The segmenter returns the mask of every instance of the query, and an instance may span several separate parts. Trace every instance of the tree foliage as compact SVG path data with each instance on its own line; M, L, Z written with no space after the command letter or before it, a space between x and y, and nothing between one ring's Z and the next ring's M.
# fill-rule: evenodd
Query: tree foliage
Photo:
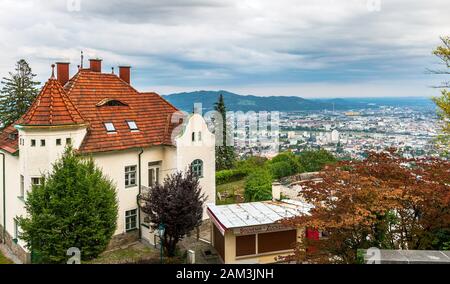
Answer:
M244 197L246 202L268 200L272 199L272 193L271 189L272 183L272 176L269 170L265 168L261 168L256 170L247 176L245 183Z
M175 255L177 243L188 233L201 224L203 212L203 205L206 199L205 195L201 191L198 179L192 171L188 170L186 173L178 172L166 177L162 184L156 184L150 188L148 192L144 192L139 199L144 202L144 206L140 209L147 214L150 220L152 229L157 230L160 224L165 225L165 233L162 240L163 246L167 255L171 257Z
M217 123L221 123L223 125L216 125L216 129L222 129L221 135L215 136L221 138L221 145L216 146L216 170L232 169L235 161L234 145L227 145L227 138L229 134L227 132L227 117L226 112L227 112L224 100L222 93L219 97L218 102L215 103L214 109L221 115L221 119L217 120Z
M33 74L31 68L23 58L16 63L15 72L10 72L8 77L4 77L1 82L3 86L0 92L0 128L3 128L11 124L21 117L27 110L35 99L39 92L37 87L40 83L33 80L36 74Z
M333 164L338 160L333 156L333 154L325 150L321 149L316 151L304 151L299 154L298 158L301 166L305 172L314 172L322 170L326 165Z
M438 114L442 122L442 133L437 140L439 145L446 153L450 152L450 92L446 89L450 87L450 81L446 80L437 88L441 88L441 96L432 98L438 107ZM445 69L430 71L435 74L446 75L448 76L450 73L450 36L446 36L441 38L442 44L436 48L433 52L434 55L440 59Z
M355 263L358 249L377 247L383 249L444 249L450 245L450 162L433 158L425 160L400 158L392 151L381 153L370 153L365 161L342 161L328 167L320 174L323 181L318 183L313 181L307 183L301 194L306 201L314 205L310 216L301 216L285 221L287 224L318 229L328 233L328 237L315 241L304 238L296 251L296 258L301 261ZM307 246L315 246L315 251L307 250Z
M20 238L24 240L32 253L39 256L39 262L46 263L64 263L67 259L67 250L72 247L80 248L82 260L88 260L94 258L104 251L115 231L118 213L118 207L116 197L116 189L112 182L103 175L100 169L96 167L92 159L87 159L75 154L71 148L67 148L61 159L55 162L51 173L42 177L41 186L34 185L27 195L25 206L28 216L19 218L19 224L22 231Z

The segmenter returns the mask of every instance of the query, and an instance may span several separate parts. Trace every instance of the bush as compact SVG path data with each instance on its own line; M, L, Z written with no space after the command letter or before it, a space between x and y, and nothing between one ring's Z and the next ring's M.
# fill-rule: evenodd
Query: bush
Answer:
M299 162L303 169L307 172L312 172L319 171L323 169L325 165L330 164L337 162L337 159L329 152L325 150L319 150L315 151L305 151L299 154L298 158Z
M274 157L269 163L272 164L283 162L288 166L289 175L295 174L301 172L305 171L304 170L302 166L299 162L298 159L293 153L289 152L283 152Z
M53 170L49 175L42 178L42 185L32 187L25 202L27 213L27 218L19 217L19 225L22 230L20 238L24 240L34 256L38 257L33 261L44 263L65 263L68 257L66 253L69 248L74 247L81 249L81 260L88 260L97 257L106 247L115 231L118 212L116 194L116 190L112 182L103 175L100 169L96 167L92 159L85 159L76 154L69 148L60 160L53 165Z
M281 162L270 163L268 166L273 178L275 179L279 179L283 177L289 176L295 174L291 166L288 162L284 161L279 161Z
M235 169L231 170L224 170L216 172L216 185L219 185L231 182L240 180L247 176L247 172L241 169Z
M263 168L255 171L248 175L245 182L245 187L244 196L246 202L254 201L258 201L271 200L272 198L271 185L272 187L272 176L269 170Z

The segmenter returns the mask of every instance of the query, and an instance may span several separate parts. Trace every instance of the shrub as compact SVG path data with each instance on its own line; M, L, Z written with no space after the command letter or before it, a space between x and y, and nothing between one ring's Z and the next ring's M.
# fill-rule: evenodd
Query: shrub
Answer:
M247 176L247 172L241 169L235 169L231 170L224 170L216 172L216 185L219 185L231 182L240 180Z
M246 202L255 201L259 201L268 200L272 199L272 194L271 190L272 182L272 176L269 170L262 168L255 171L248 175L245 182L245 187L244 196Z
M100 169L96 167L92 159L85 159L74 153L69 147L61 159L56 162L50 175L42 177L42 185L32 187L25 202L25 206L28 214L27 218L19 217L19 224L22 230L20 238L24 240L29 248L37 258L34 262L49 263L65 263L68 257L66 253L69 248L74 247L81 249L81 260L88 260L97 257L107 246L116 228L117 216L117 209L116 190L112 182L103 175Z
M281 162L287 163L288 164L283 164L288 166L288 168L290 175L304 171L302 166L299 162L298 159L293 153L289 152L283 152L274 157L274 158L268 163L273 164Z
M274 179L279 179L283 177L289 176L295 174L291 166L288 162L284 161L279 161L281 162L270 163L268 167Z
M319 150L315 151L305 151L299 154L298 157L299 162L303 169L307 172L312 172L319 171L323 169L325 165L330 164L337 162L337 159L329 152L325 150Z

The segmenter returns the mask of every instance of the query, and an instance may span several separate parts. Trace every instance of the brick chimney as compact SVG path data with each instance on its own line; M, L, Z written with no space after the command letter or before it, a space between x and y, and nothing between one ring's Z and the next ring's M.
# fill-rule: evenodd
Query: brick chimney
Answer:
M119 77L124 81L129 84L130 84L130 66L119 66Z
M100 59L89 59L90 65L90 70L94 72L98 72L101 73L102 65L101 66L102 60Z
M57 67L57 79L63 87L68 81L69 79L69 64L71 63L65 62L58 62L56 63Z

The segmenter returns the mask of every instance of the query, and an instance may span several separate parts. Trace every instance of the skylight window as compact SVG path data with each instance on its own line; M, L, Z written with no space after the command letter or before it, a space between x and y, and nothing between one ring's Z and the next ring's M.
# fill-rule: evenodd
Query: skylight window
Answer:
M127 121L128 127L129 125L130 130L134 131L139 130L139 129L135 121Z
M108 132L116 132L116 130L114 124L111 122L105 122L104 124L107 131Z

